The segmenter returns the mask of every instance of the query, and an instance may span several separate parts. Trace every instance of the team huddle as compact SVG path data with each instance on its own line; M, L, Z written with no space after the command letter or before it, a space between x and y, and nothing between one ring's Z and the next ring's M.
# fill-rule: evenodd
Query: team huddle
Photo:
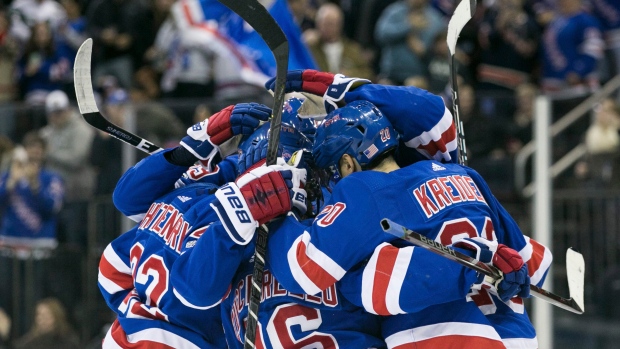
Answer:
M117 317L103 342L103 348L244 348L255 255L256 229L266 223L269 233L255 343L255 348L538 348L536 334L524 308L523 298L529 297L529 283L542 286L551 262L550 250L524 235L493 195L484 180L471 168L456 164L457 138L452 115L440 97L418 88L377 85L365 80L309 70L288 72L286 91L322 96L327 114L318 122L299 115L308 99L296 96L287 100L283 109L277 165L265 166L271 109L257 103L243 103L228 107L190 128L178 147L149 156L127 171L116 186L113 199L117 208L138 224L107 245L99 266L99 287L106 301ZM504 277L494 283L474 271L382 231L380 223L384 217L501 270ZM265 85L273 90L273 79Z

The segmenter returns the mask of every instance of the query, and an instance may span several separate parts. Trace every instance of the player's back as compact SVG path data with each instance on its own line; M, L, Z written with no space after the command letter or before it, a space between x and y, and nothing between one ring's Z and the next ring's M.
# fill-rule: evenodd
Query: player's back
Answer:
M121 302L117 305L112 299L119 299L102 292L111 307L117 306L118 320L125 333L132 334L151 328L158 328L183 338L190 337L192 342L200 347L215 348L226 347L223 336L218 306L208 309L198 309L186 306L175 294L173 284L175 275L171 273L175 263L179 258L184 245L191 239L198 238L192 236L196 229L210 222L217 220L217 215L207 208L214 197L211 193L215 186L205 184L195 184L170 192L153 203L140 223L131 232L134 238L122 236L111 244L117 255L129 254L127 262L133 279L133 289L127 291Z
M338 290L338 284L332 286L323 292L315 295L297 294L287 291L272 274L268 262L265 267L262 297L259 313L260 336L257 340L257 348L384 348L385 344L381 338L379 317L368 313L346 300ZM230 295L222 304L222 317L228 343L230 348L243 348L246 321L252 280L254 242L246 247L246 253L233 282Z
M485 198L465 167L454 164L443 164L429 159L388 173L376 171L366 171L356 172L343 179L335 186L330 200L317 217L311 227L304 227L289 218L269 239L269 257L276 273L288 289L299 291L299 286L307 293L314 294L340 279L349 269L370 256L378 244L394 241L396 237L383 231L380 224L382 219L388 218L419 233L448 245L455 239L466 236L485 236L492 233L493 213ZM319 249L321 255L311 252ZM285 255L276 251L289 251Z
M493 227L491 219L494 215L478 183L464 167L456 164L444 164L431 160L418 162L406 167L387 173L376 171L368 171L358 172L350 175L359 181L363 181L376 201L376 207L383 216L426 236L447 245L465 235L490 237ZM378 222L369 222L369 228L374 229Z

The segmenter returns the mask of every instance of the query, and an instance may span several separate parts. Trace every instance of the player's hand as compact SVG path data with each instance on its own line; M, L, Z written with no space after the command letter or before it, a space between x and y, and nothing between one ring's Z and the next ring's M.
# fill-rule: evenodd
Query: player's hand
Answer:
M254 145L249 147L246 151L239 155L238 160L238 172L242 175L260 166L265 165L266 161L268 145L268 139L262 139ZM282 148L280 144L278 147L277 155L279 158L282 154Z
M319 96L323 96L326 109L328 113L338 108L338 104L343 100L345 93L361 85L371 83L370 80L358 78L350 78L340 74L333 74L310 69L304 70L292 70L287 73L285 89L285 93L292 92L307 92ZM275 91L275 77L265 82L265 86L268 90Z
M259 125L261 121L266 121L270 116L272 112L270 108L264 105L256 103L241 103L226 107L219 112L213 115L208 119L194 125L187 130L187 136L181 140L181 146L183 146L200 160L206 160L213 156L219 150L218 147L223 143L237 135L251 135Z
M494 266L500 270L503 274L503 278L495 281L491 286L496 289L498 295L502 301L507 301L515 296L526 298L530 296L530 279L528 274L527 265L523 261L517 251L495 241L491 241L478 237L473 238L463 238L452 245L470 252L471 257L483 262ZM488 283L488 280L482 278L478 283Z
M260 166L239 177L235 183L229 183L221 187L215 194L217 199L212 204L230 237L238 244L247 244L252 238L257 227L280 215L290 212L293 208L306 211L306 193L303 187L306 180L306 170L284 165Z

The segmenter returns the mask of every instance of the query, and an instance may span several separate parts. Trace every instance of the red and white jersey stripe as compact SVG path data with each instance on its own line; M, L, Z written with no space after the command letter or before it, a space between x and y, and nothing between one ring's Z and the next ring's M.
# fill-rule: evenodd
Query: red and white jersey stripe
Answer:
M438 123L433 126L431 130L423 132L418 136L410 140L406 141L406 145L411 148L414 148L425 156L425 157L439 161L452 161L450 152L457 150L457 142L456 129L454 125L452 115L446 107L444 114Z
M293 276L298 284L303 288L304 292L310 295L314 295L329 287L342 278L346 272L341 266L323 252L316 248L310 241L310 236L308 232L305 232L297 238L287 253L287 257Z
M104 251L99 266L98 281L103 288L109 293L112 294L126 290L132 289L134 288L131 268L121 259L113 248L111 243L109 244Z
M552 259L553 259L551 251L545 246L535 240L528 237L524 236L526 243L525 247L519 251L519 253L528 267L528 271L532 284L540 286L539 284L551 265Z
M117 319L108 331L102 345L102 349L200 349L201 347L182 337L172 332L159 328L148 328L131 334L127 334L120 325Z
M387 243L381 243L376 249L364 270L362 280L362 302L366 311L374 314L383 315L392 315L405 313L400 306L400 298L401 288L409 266L414 249L414 247L397 248Z
M434 349L438 348L447 349L477 349L481 348L490 349L504 349L505 347L496 331L491 326L474 323L452 322L446 322L444 323L434 324L401 331L393 334L386 338L386 343L389 349Z

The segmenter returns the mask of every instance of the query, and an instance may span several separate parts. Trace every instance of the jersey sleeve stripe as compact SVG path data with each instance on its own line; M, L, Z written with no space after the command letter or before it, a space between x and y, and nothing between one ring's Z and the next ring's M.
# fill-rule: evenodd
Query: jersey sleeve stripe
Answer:
M116 348L131 349L199 349L201 348L188 340L176 334L166 330L157 328L152 328L143 330L127 335L123 329L117 321L115 321L103 341L102 349L118 349Z
M407 248L399 249L387 243L382 243L376 248L363 273L362 280L362 302L366 310L374 314L383 315L394 315L404 313L400 306L400 294L402 286L412 254L412 248Z
M501 349L505 348L498 334L491 326L482 324L457 322L449 322L418 327L395 333L386 338L386 343L389 349L420 349L451 348L474 349L480 348L495 349Z
M292 246L287 253L287 257L294 278L307 294L314 295L332 285L343 277L346 271L324 253L315 247L310 241L310 235L305 231L300 237L296 239Z
M113 294L120 291L134 288L133 281L130 268L125 265L114 251L110 245L108 245L100 261L99 268L98 281L100 284L108 293Z
M414 248L410 246L411 247L406 247L397 249L398 253L387 291L386 298L386 303L388 310L391 314L402 314L406 313L400 308L400 296L403 284L407 274L407 269L409 268Z
M528 272L530 276L532 284L538 285L538 283L542 281L544 276L550 267L553 258L550 250L538 242L524 235L526 241L526 245L519 253L528 266Z
M104 251L102 258L106 260L112 266L121 273L127 274L131 274L131 269L129 264L125 263L117 253L114 249L110 243Z
M410 140L405 143L409 148L415 148L420 152L426 156L438 160L444 159L449 160L449 153L457 148L456 131L450 111L446 107L444 114L438 123L430 130L422 133L421 135Z
M384 300L382 302L380 295L382 289L384 294L387 289L389 281L389 273L386 275L378 271L379 258L383 249L390 245L386 243L381 243L375 250L364 269L362 276L362 291L361 289L362 303L365 309L365 310L373 314L388 315ZM382 260L385 269L392 269L395 258L391 259L392 265L387 267L389 263L385 257Z

